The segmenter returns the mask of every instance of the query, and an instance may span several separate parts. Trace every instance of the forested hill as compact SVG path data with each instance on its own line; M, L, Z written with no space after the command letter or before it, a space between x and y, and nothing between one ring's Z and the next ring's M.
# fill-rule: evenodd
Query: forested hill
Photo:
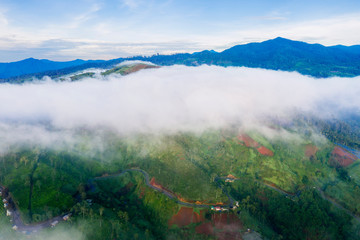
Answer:
M120 62L127 60L142 60L152 62L159 65L165 65L182 64L190 66L196 66L202 64L206 64L224 66L240 66L288 71L296 71L302 74L309 75L315 77L329 77L333 76L352 77L360 75L360 45L350 46L349 47L340 45L328 47L318 44L310 44L303 42L279 38L274 39L258 43L251 43L242 45L238 45L221 52L211 51L207 50L190 54L186 53L169 55L155 55L147 57L140 56L127 58L122 58L105 61L89 61L77 60L69 62L53 62L46 60L35 60L38 61L44 61L44 66L52 66L45 69L38 66L40 64L26 64L30 59L18 62L15 69L0 65L0 78L7 82L21 82L33 75L37 77L48 76L56 77L62 75L92 67L109 67ZM9 79L9 75L14 77Z

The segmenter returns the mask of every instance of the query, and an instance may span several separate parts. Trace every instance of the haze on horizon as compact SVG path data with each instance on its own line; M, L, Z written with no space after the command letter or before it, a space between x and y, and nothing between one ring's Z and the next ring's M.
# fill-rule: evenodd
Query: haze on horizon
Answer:
M198 1L162 0L110 0L48 1L24 0L18 1L0 0L0 62L8 62L20 60L30 57L60 61L78 59L108 59L138 55L151 55L157 53L165 54L177 52L191 52L209 49L220 51L237 44L266 40L280 36L285 38L327 45L335 45L339 44L348 45L360 44L360 34L355 34L360 28L360 1L354 0L334 1L314 1L306 0L301 2L280 0L274 1L259 0L251 1L242 1L230 0L224 1L202 0Z

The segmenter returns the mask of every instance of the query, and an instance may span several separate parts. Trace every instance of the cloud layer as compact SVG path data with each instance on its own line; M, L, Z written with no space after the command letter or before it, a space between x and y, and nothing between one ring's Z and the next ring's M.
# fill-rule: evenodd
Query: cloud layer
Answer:
M231 124L253 127L259 122L269 117L287 120L292 117L294 112L309 112L321 117L335 117L345 111L360 112L360 78L343 78L315 79L295 73L257 69L229 67L203 66L197 67L171 66L158 69L144 70L127 76L113 75L75 82L57 82L50 80L20 85L0 84L0 127L2 142L14 143L21 140L27 142L35 139L42 143L53 142L57 139L71 139L73 130L85 127L93 129L109 129L120 134L128 134L136 132L148 133L184 131L197 131L212 127L225 127Z

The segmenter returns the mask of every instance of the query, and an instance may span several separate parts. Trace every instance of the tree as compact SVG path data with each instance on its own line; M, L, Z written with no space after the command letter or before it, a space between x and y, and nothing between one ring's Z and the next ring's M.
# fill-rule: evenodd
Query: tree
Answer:
M302 182L305 186L306 185L309 183L309 180L307 176L306 175L302 177Z
M101 206L99 209L99 213L101 218L100 221L100 228L102 224L102 216L105 209L105 208Z

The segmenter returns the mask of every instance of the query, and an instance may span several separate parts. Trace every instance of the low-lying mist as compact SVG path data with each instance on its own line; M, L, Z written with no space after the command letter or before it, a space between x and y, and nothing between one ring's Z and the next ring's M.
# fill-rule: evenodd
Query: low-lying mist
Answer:
M56 142L71 142L73 138L73 130L81 128L92 129L100 129L105 128L123 135L134 133L171 133L179 131L201 131L207 128L225 127L229 125L236 125L244 127L263 129L260 123L266 118L274 118L286 121L293 118L296 113L309 113L322 118L339 118L343 112L360 112L360 77L352 78L340 78L316 79L293 72L286 72L238 67L198 66L200 67L171 66L157 69L145 70L125 76L114 74L105 77L89 78L74 82L59 82L50 79L17 85L13 84L0 84L0 130L1 148L20 142L38 142L42 144L50 144Z

